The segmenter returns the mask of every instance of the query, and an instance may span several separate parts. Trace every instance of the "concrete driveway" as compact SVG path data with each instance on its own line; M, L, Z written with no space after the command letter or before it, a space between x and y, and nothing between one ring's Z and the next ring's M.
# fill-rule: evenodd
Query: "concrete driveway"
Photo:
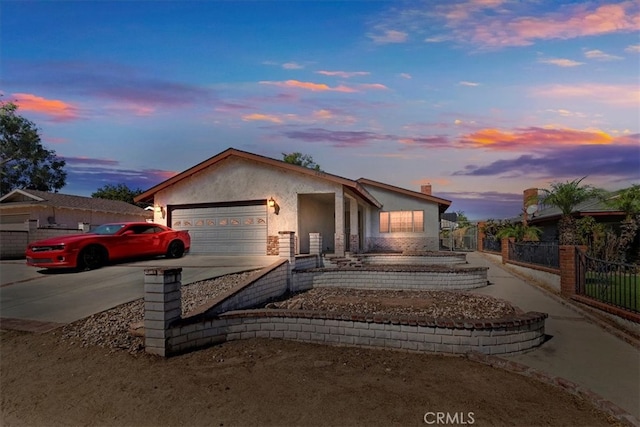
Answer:
M156 267L182 267L182 283L187 284L228 274L260 268L277 261L278 257L256 256L208 256L188 255L179 259L167 259L161 258L110 265L97 270L76 272L40 269L26 266L24 260L0 261L0 327L10 329L33 330L43 331L81 319L124 303L132 301L143 297L144 281L144 269Z

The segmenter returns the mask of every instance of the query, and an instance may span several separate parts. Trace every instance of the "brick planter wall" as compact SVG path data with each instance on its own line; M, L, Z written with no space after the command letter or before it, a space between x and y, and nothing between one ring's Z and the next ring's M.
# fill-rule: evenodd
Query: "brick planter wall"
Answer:
M434 252L430 253L426 253L404 254L362 254L357 257L365 264L377 265L381 264L394 265L445 265L466 264L466 254L461 253Z
M439 290L463 290L487 286L487 267L459 268L445 268L437 269L419 268L411 269L407 266L385 266L384 269L368 269L361 267L330 269L316 269L301 271L293 270L292 275L292 281L291 290L295 292L306 290L316 287L345 287L363 289L376 289Z
M485 354L505 354L523 351L540 345L544 340L544 325L547 315L542 313L517 314L508 318L481 320L432 319L409 316L400 317L286 310L258 309L248 310L286 293L290 264L285 258L262 270L260 275L240 284L206 305L183 317L180 311L180 269L153 269L145 271L145 343L147 352L165 357L231 340L265 337L311 342L380 348L390 348L429 352L458 353L479 352ZM446 276L434 277L434 282L442 283L443 277L449 277L449 288L440 287L436 289L452 289L456 286L471 286L473 279L486 285L487 268L471 268L463 270L441 268L439 272L420 270L416 265L417 271L372 271L363 271L357 268L328 271L308 271L301 273L313 288L313 277L329 280L325 285L348 284L351 288L357 280L365 288L374 283L380 284L373 289L412 289L411 283L415 284L415 289L424 289L425 274L441 273Z
M287 339L296 341L375 348L401 349L415 351L460 354L475 352L486 354L505 354L521 352L539 346L545 340L544 325L547 314L533 312L500 319L484 320L460 320L356 315L285 310L245 310L224 313L220 317L194 324L185 324L172 330L171 347L177 353L225 341L258 338Z

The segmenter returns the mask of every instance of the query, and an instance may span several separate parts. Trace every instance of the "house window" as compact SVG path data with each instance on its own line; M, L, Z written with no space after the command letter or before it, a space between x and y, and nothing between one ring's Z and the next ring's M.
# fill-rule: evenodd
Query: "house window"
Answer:
M424 232L424 211L390 211L388 212L380 212L380 233L412 232Z

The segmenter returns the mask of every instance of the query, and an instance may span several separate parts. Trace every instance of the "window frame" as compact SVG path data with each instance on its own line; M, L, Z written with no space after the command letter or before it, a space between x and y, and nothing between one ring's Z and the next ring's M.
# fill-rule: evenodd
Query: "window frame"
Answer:
M425 217L424 210L396 210L392 211L379 211L379 234L424 233L425 229L424 218ZM407 223L410 223L410 230L407 226ZM406 218L408 213L410 214L410 218Z

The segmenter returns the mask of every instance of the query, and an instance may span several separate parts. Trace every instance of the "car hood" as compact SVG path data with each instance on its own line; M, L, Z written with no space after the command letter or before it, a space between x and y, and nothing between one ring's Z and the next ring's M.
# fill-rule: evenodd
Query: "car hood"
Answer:
M90 237L94 237L98 235L91 233L84 233L80 234L60 236L42 240L30 243L30 246L46 246L64 244L68 244L86 239Z

